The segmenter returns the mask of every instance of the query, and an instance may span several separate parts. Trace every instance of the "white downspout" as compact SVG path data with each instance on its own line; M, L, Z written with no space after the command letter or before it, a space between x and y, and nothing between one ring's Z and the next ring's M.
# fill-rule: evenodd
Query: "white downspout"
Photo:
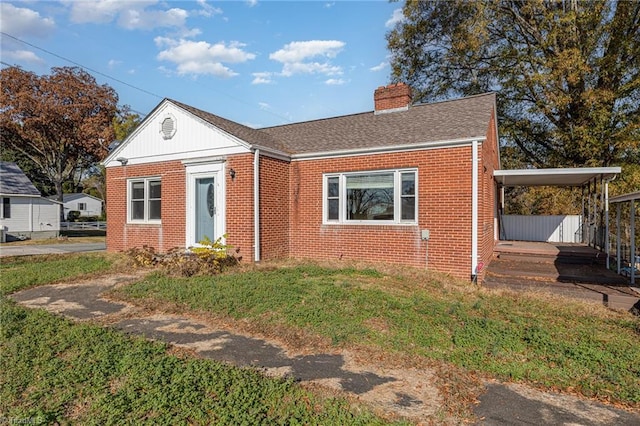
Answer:
M259 160L260 150L256 149L254 153L254 160L253 164L254 168L254 261L259 263L260 259L260 209L259 211L260 205L259 197L260 195L259 186L260 182L259 169Z
M474 140L472 143L472 234L471 273L472 279L475 279L477 274L478 256L478 141Z

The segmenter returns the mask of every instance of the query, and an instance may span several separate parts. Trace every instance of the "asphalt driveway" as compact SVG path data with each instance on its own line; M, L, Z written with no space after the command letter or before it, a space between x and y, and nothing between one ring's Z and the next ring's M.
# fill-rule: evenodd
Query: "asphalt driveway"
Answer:
M79 252L89 252L106 250L106 245L103 241L98 243L79 243L49 244L11 245L6 243L0 244L0 257L33 255L52 254L59 254Z

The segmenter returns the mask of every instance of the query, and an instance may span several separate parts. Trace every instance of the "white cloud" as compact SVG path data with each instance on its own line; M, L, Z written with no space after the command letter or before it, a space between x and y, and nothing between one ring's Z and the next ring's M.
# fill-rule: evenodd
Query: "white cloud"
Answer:
M247 2L245 3L247 3L249 7L253 7L257 5L258 4L258 0L247 0Z
M389 66L388 62L384 62L384 61L379 64L375 66L370 68L370 71L374 71L375 72L383 70Z
M203 41L194 41L181 39L177 40L165 37L156 37L155 42L159 48L165 48L157 56L157 60L173 62L177 67L178 74L209 74L225 78L238 75L222 63L239 63L254 59L256 55L242 50L245 45L235 41L228 44L221 42L213 44Z
M325 81L326 86L327 85L342 85L346 83L346 81L342 79L329 79Z
M122 61L113 59L112 59L108 61L108 65L109 69L113 69L114 68L118 65L122 63Z
M28 8L18 7L3 1L0 5L0 27L2 31L13 37L22 38L36 37L43 38L53 33L55 29L55 24L54 19L43 17L37 12ZM0 51L2 52L2 58L4 62L14 61L21 63L41 64L46 62L34 52L29 50L25 50L22 44L10 37L1 37Z
M200 5L201 9L196 12L198 15L208 17L223 13L222 9L215 7L212 6L207 3L206 0L197 0L197 3Z
M26 8L17 7L3 1L0 5L0 27L2 31L17 37L31 36L40 37L45 37L52 33L55 28L55 23L53 19L43 17L36 11Z
M342 49L345 45L344 42L333 40L313 40L311 41L306 41L292 42L284 46L284 48L270 54L269 58L284 63L299 62L312 57L323 56L330 58L334 58Z
M271 109L271 105L265 102L259 102L258 105L261 110L267 110Z
M2 57L4 62L15 61L18 63L23 63L25 62L35 64L42 64L46 62L43 59L37 56L34 52L26 50L9 50L7 51L3 51Z
M396 23L400 22L405 20L402 9L400 8L394 10L391 17L386 21L385 26L385 27L389 28L395 26Z
M315 74L338 75L343 74L342 70L339 66L335 66L328 63L309 62L311 63L294 62L296 63L285 63L282 70L281 75L288 77L297 74Z
M118 20L118 24L124 28L130 30L141 29L145 30L162 27L184 27L189 13L183 9L175 8L167 10L156 10L152 11L131 9L123 12Z
M337 75L342 74L342 67L332 64L330 60L335 58L345 46L345 42L334 40L313 40L309 41L304 41L292 42L286 45L281 49L270 54L269 58L283 64L283 68L281 72L282 76L290 76L303 73L310 74L315 74ZM324 57L325 61L321 62L311 60Z
M257 72L252 74L254 78L251 84L268 84L273 83L273 78L272 80L273 73L267 72Z
M327 2L329 3L325 3L324 7L326 8L330 8L334 6L335 4L335 2Z
M100 0L96 1L65 1L70 7L70 20L75 23L108 23L116 21L119 26L129 30L140 29L145 30L162 27L184 27L189 14L186 10L178 8L164 9L153 9L149 7L159 5L158 0L137 0L133 1L117 0Z

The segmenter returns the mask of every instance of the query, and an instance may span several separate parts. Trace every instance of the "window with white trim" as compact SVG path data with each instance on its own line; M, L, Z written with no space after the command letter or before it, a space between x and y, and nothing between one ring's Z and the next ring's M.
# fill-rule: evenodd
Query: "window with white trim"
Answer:
M128 181L128 221L134 223L160 223L161 215L161 179L157 177L149 178L132 179Z
M0 218L5 219L7 219L11 218L11 205L10 198L8 197L3 197L2 200L2 209L0 210L0 214L1 214Z
M78 205L78 211L84 211L88 208L86 208L86 203L79 202Z
M323 223L379 223L416 224L417 210L417 170L413 169L392 170L332 174L325 174L323 182Z

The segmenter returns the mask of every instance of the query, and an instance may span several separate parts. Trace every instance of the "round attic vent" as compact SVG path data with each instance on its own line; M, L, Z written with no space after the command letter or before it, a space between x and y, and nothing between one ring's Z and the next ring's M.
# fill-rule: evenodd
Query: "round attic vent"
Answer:
M169 114L161 121L160 131L164 139L170 139L175 135L177 128L176 124L176 120L174 116Z

